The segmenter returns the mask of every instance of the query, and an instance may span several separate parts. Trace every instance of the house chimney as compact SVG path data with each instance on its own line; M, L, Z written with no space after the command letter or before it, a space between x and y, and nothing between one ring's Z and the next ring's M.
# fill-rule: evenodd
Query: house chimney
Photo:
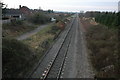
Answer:
M21 9L21 5L19 5L19 9Z

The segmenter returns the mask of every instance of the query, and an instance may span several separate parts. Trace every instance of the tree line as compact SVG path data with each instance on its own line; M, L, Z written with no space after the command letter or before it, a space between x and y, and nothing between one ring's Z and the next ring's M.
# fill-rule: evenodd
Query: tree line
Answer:
M120 26L120 21L119 23L120 19L120 12L116 13L117 12L86 12L84 16L87 17L94 17L96 22L100 23L107 26L109 28L119 28Z

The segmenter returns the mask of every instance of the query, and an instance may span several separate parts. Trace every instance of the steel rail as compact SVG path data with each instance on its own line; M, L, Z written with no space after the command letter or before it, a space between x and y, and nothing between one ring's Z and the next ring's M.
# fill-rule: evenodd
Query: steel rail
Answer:
M76 17L75 17L72 23L72 25L70 25L70 27L68 31L62 44L61 45L60 49L58 50L57 54L54 59L50 64L47 69L47 71L45 71L45 73L42 78L43 80L47 79L47 77L51 69L54 64L56 59L57 59L57 55L58 56L60 51L63 46L63 44L64 44L66 39L70 32L75 21ZM66 56L68 51L69 45L71 41L71 37L73 36L70 36L70 40L68 45L67 48L67 49L64 56L63 61L61 65L61 67L59 71L57 79L61 78L60 77L60 73L61 75L62 68L64 64Z

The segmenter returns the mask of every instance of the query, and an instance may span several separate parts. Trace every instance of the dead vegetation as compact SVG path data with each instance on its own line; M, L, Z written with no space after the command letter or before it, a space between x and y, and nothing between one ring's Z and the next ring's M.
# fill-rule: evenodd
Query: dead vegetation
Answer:
M119 65L120 60L120 56L118 50L119 50L118 45L118 31L115 29L109 29L106 27L102 25L98 24L93 25L89 19L81 19L81 21L83 25L83 26L86 30L86 36L87 44L89 51L90 56L92 64L96 72L95 71L95 76L101 78L119 78L120 76L120 63Z

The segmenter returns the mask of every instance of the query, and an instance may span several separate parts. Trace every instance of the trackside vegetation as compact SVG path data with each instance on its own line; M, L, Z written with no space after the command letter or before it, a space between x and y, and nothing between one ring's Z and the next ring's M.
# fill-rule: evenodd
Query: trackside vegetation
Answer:
M119 55L120 49L120 33L119 35L120 27L120 21L119 23L120 16L120 12L117 13L113 12L87 12L84 14L84 18L85 17L90 20L91 19L94 19L98 24L95 25L90 24L90 22L91 21L87 22L86 23L87 24L89 24L91 25L87 25L88 29L86 33L87 46L88 46L91 62L95 70L95 77L100 78L120 78L120 53ZM85 21L85 20L83 21L85 24Z

